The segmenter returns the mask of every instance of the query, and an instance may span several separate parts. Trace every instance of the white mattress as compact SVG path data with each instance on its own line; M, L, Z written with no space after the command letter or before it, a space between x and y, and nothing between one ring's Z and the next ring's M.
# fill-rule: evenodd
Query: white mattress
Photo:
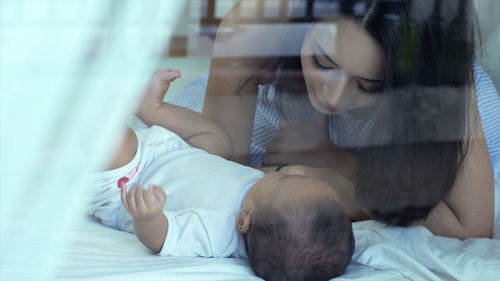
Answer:
M384 226L374 221L354 223L356 248L353 260L345 275L335 280L482 280L500 280L500 239L469 239L465 241L454 239L434 236L423 227L401 228ZM182 258L162 257L150 254L133 234L122 232L108 228L88 218L83 218L72 230L72 239L63 254L56 273L58 279L73 280L85 279L98 280L261 280L254 275L244 259Z

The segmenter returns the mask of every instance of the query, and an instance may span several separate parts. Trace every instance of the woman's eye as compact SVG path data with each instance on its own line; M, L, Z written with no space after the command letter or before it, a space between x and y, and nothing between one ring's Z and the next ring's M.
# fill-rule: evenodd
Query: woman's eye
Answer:
M335 69L332 67L330 67L322 65L319 61L317 57L318 56L313 55L312 58L313 64L314 64L316 68L324 70L326 70Z
M379 87L373 88L367 88L363 86L360 82L357 82L357 88L362 91L367 93L374 94L378 93L380 91Z

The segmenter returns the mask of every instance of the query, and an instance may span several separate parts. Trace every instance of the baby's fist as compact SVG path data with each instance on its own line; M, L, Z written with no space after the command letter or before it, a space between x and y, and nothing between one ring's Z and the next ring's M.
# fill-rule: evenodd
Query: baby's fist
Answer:
M149 186L148 189L144 189L140 188L137 184L135 184L127 193L126 189L126 185L122 185L121 195L121 199L124 206L131 215L136 219L150 219L163 214L163 207L166 201L167 196L164 191L160 188L156 186Z

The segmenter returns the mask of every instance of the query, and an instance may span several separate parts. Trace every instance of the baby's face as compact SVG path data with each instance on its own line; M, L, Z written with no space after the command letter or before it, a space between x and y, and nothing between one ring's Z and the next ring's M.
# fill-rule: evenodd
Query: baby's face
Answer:
M250 190L245 198L245 201L250 200L257 203L267 203L275 205L277 204L295 201L310 197L316 197L329 198L339 202L340 199L338 194L332 186L322 181L306 176L287 173L283 171L279 171L270 173L257 182Z

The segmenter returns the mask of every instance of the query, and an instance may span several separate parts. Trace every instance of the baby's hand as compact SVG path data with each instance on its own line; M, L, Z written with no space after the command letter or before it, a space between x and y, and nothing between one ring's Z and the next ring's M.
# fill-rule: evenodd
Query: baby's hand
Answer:
M141 96L142 99L139 107L136 114L140 119L149 125L148 122L150 114L154 113L155 111L163 105L163 98L169 87L171 82L182 76L178 70L169 70L157 70L152 76L148 82L144 87L143 92Z
M163 215L163 207L166 201L167 197L164 191L160 188L156 186L149 186L148 189L143 189L139 187L137 183L127 192L126 184L122 185L121 190L121 199L124 206L134 219L150 219L154 218L159 215Z

